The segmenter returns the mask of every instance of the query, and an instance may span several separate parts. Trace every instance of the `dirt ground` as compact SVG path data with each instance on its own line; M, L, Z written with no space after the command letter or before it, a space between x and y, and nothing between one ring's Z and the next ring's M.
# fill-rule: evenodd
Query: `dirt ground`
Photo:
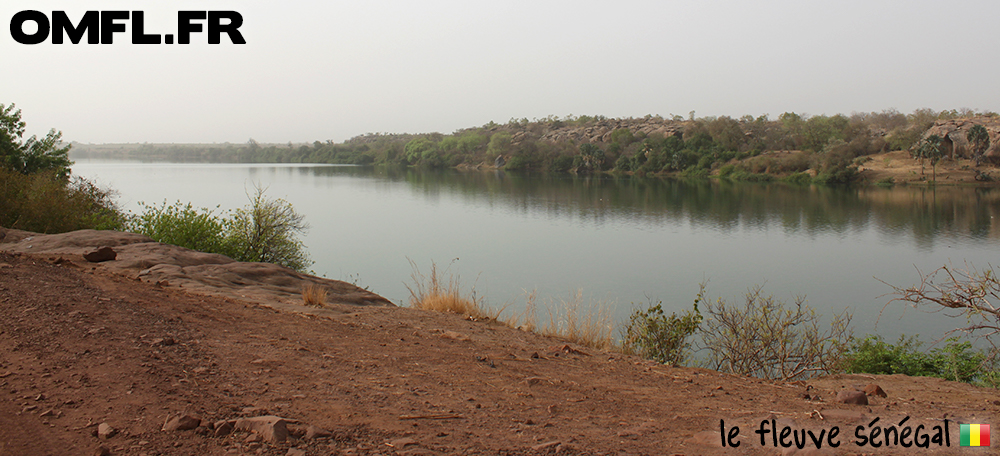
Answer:
M932 182L936 179L937 184L978 184L983 183L976 180L977 173L981 172L991 177L994 181L1000 179L1000 171L995 166L984 164L977 168L972 160L960 158L942 160L933 168L928 160L924 160L922 170L920 160L912 158L907 151L894 151L870 156L871 160L867 161L859 167L861 180L874 183L890 178L897 184L903 183L924 184Z
M899 376L837 376L796 383L776 383L700 369L666 367L619 354L595 351L487 321L471 321L458 316L391 307L333 305L327 315L309 315L227 297L207 296L97 268L77 257L0 253L0 455L242 455L631 454L989 454L990 448L959 447L959 423L999 423L1000 398L996 391L936 379ZM286 419L293 437L281 443L263 442L258 434L239 430L216 437L212 426L182 431L161 431L167 416L182 412L207 422L272 415ZM861 435L872 436L872 429L898 425L906 416L911 445L949 419L949 442L920 447L858 445L857 427L862 425ZM836 439L821 440L822 449L774 446L768 434L763 447L755 430L771 418L778 428L841 431ZM837 391L860 388L877 383L889 397L871 396L869 406L837 403ZM731 434L738 447L721 447L720 419ZM303 433L307 425L329 431L317 437ZM109 426L115 430L109 437L97 436Z

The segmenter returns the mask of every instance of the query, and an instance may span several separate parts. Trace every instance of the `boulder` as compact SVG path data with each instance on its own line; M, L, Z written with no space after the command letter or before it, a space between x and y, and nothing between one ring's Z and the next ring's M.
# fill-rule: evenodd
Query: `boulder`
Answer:
M84 254L83 256L88 262L97 263L115 260L117 256L115 250L107 246L103 246Z
M869 396L878 396L883 398L887 397L887 393L878 385L873 383L866 386L864 389L865 394Z
M269 443L280 443L284 442L288 439L289 433L287 428L288 422L283 418L277 416L270 415L258 417L238 419L234 426L235 430L249 431L257 433L265 441Z
M194 429L201 425L201 420L190 415L182 414L177 414L168 416L161 430L169 432L189 430Z

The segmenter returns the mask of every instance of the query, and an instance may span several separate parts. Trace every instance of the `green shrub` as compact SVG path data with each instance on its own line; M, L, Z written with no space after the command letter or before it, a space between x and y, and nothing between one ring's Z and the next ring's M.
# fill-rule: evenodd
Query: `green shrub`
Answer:
M719 174L718 174L720 178L729 178L733 174L737 167L733 164L727 164L722 166L719 170Z
M802 172L798 172L787 176L784 180L789 183L795 185L800 185L805 186L811 184L813 179L808 173Z
M635 310L630 317L630 321L623 331L622 340L622 348L624 352L669 365L680 365L688 355L691 343L687 340L697 332L702 320L697 304L703 299L704 285L702 285L693 305L693 309L680 316L673 312L668 318L662 310L662 301L644 310Z
M886 187L890 187L895 185L895 179L892 177L887 177L882 179L881 179L876 182L876 185Z
M731 175L732 180L751 182L765 183L770 182L774 180L774 176L769 174L763 173L755 173L743 171L737 171Z
M100 187L78 176L66 180L52 171L27 174L0 168L0 226L42 233L58 233L82 229L121 229L125 218L114 200L114 191Z
M699 168L695 166L691 166L681 172L680 176L684 178L699 179L704 179L709 177L709 170L704 168Z
M227 247L224 231L226 220L215 214L213 210L205 208L195 210L190 203L184 204L179 201L168 206L165 200L159 207L139 202L142 212L128 220L127 230L148 236L159 242L170 244L204 252L225 254L232 256Z
M227 217L216 215L213 210L205 208L195 210L190 203L184 204L179 201L172 205L149 206L142 204L144 212L130 217L125 227L131 231L146 235L157 241L204 252L222 254L239 261L272 263L303 271L311 264L303 243L296 237L308 228L304 221L304 217L296 212L290 203L281 199L268 199L264 197L264 189L256 188L256 193L252 195L248 206L230 212Z
M970 341L961 342L956 338L947 339L947 343L944 347L925 352L918 350L922 343L914 337L901 336L897 344L887 344L879 335L871 335L863 339L852 341L843 359L843 370L848 373L895 374L936 377L954 381L971 382L986 373L988 378L995 381L998 376L996 371L988 370L981 370L987 357L984 353L972 350Z

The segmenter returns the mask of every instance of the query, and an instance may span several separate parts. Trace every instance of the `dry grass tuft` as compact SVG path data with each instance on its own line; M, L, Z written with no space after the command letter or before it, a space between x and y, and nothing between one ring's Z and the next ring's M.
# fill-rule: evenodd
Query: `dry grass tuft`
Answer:
M562 300L558 305L545 305L548 315L548 321L540 325L537 318L537 295L535 291L527 292L525 310L502 321L507 325L527 331L558 338L580 345L601 350L609 350L615 348L614 331L614 323L610 305L603 301L584 304L583 293L579 290L567 300Z
M460 288L458 276L449 276L445 282L441 280L435 263L432 264L429 276L425 276L411 259L413 286L405 285L410 293L410 306L417 309L428 310L458 314L474 318L495 318L500 312L489 311L482 306L481 298L477 298L474 286L468 296L463 296Z
M583 346L604 350L611 349L615 347L613 318L609 305L605 302L591 302L585 305L582 291L579 290L567 300L562 300L561 305L554 310L550 309L548 323L538 332L542 334L561 338Z
M324 307L328 293L326 287L314 283L310 283L303 286L302 291L302 297L305 305L307 306Z
M428 275L424 275L411 259L413 286L406 285L410 293L410 308L458 314L475 319L494 320L511 327L548 336L560 338L573 343L592 348L607 350L615 347L613 318L609 305L605 302L591 303L585 306L582 291L578 291L567 300L562 300L559 306L547 306L549 317L547 324L539 326L537 316L537 292L527 292L524 312L500 319L500 315L507 309L507 305L497 309L486 307L482 299L476 295L474 286L467 296L462 294L458 277L449 275L444 281L433 262Z

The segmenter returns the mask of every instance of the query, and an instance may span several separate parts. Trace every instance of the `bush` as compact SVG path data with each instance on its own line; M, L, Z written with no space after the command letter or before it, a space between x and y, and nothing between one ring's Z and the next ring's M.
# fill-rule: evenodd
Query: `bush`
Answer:
M82 178L76 177L65 179L51 171L27 175L6 169L0 169L0 226L42 233L58 233L82 229L121 229L125 218L114 200L115 192L98 186Z
M934 349L929 352L923 352L918 349L921 343L913 337L901 336L897 344L886 344L881 336L875 335L852 342L844 356L842 367L847 373L892 374L902 374L912 376L926 376L942 378L954 381L971 382L980 376L981 368L987 357L984 353L973 351L970 341L959 342L957 338L951 338L943 348Z
M165 201L159 206L150 206L142 202L138 203L143 209L142 213L130 219L127 226L129 231L148 236L156 241L204 252L232 255L227 246L224 231L226 220L213 213L215 211L205 208L196 211L190 203L184 204L178 201L169 207Z
M233 258L242 261L273 263L301 271L312 264L302 242L296 236L308 230L308 225L304 223L304 216L296 212L291 204L282 199L267 199L263 196L266 189L257 187L255 195L249 196L251 202L248 206L235 210L225 224L227 250L232 252Z
M759 285L745 293L745 302L742 308L730 305L720 298L715 304L708 302L706 311L708 316L702 327L702 340L709 353L708 362L710 368L724 372L767 379L792 380L828 372L835 369L851 337L849 327L852 315L847 311L835 316L828 331L820 331L820 316L811 308L804 305L805 299L799 296L791 307L771 296L764 296Z
M784 180L789 183L795 185L800 185L805 186L811 184L813 179L808 173L802 172L797 172L786 177Z
M645 310L635 310L630 317L630 321L623 331L622 338L622 350L626 353L636 355L665 364L677 366L681 364L688 355L691 343L687 340L698 331L702 318L697 304L702 300L705 287L701 284L701 288L694 302L692 309L679 316L673 312L668 318L662 310L662 302L652 305Z
M219 216L209 209L195 210L190 203L184 204L178 201L174 205L146 206L141 214L130 217L125 226L128 230L149 236L157 241L204 252L227 255L237 261L273 263L303 272L311 264L303 244L297 237L308 228L303 219L287 201L280 199L272 200L264 197L265 189L257 188L248 206L230 212L227 218Z

